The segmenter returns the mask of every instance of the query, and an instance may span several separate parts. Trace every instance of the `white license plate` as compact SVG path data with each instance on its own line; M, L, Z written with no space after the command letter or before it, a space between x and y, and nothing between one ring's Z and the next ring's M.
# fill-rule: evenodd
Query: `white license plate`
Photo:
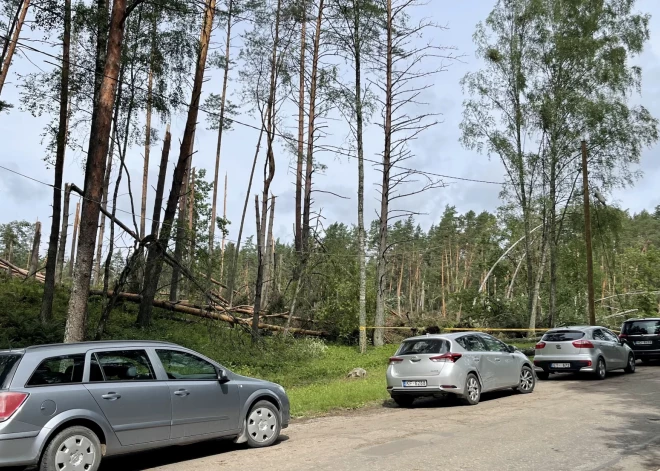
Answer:
M551 366L551 368L570 368L571 364L569 363L553 363L549 366Z
M651 345L652 343L652 341L637 341L636 340L635 345Z
M427 385L427 381L425 380L418 380L416 381L402 381L403 387L426 387Z

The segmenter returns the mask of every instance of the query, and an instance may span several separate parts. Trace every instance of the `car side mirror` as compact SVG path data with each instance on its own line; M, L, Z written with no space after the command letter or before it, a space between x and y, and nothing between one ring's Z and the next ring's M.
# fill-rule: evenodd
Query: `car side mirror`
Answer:
M226 374L225 370L221 369L219 369L218 372L218 380L220 384L225 384L230 381L230 380Z
M515 346L511 345L507 345L508 351L511 353L516 353L514 352L518 349Z

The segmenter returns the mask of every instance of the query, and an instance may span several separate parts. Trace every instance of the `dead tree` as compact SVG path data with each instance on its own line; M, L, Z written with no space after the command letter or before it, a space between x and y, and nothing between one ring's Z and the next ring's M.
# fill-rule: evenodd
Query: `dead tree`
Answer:
M61 284L64 271L64 262L68 232L69 210L71 188L69 184L65 184L64 201L62 212L62 225L61 227L59 245L57 255L56 280L56 284Z
M28 274L28 278L33 278L36 274L39 269L39 250L41 238L41 222L37 221L35 225L35 230L32 248L30 257L29 262Z
M76 211L74 219L73 233L72 236L70 257L69 264L69 278L72 278L74 269L75 261L76 248L78 239L78 233L80 217L80 201L78 201L76 205Z

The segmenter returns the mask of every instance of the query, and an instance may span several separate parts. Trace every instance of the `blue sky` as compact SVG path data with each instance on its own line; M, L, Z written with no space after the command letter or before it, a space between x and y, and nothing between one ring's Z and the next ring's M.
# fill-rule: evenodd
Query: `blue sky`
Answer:
M442 113L442 122L428 131L412 145L416 156L405 164L418 169L442 174L481 180L503 180L503 168L499 162L462 148L459 142L463 95L459 82L466 72L477 70L480 64L474 53L472 37L476 23L484 19L494 4L493 0L463 1L432 0L416 14L428 17L437 23L448 26L448 30L432 32L435 44L454 47L462 59L434 78L434 85L425 96L434 111ZM16 107L10 114L0 114L0 164L43 181L52 182L53 176L43 161L44 149L40 142L40 135L47 121L46 117L36 118ZM446 205L455 205L460 212L494 210L501 204L498 185L446 179L447 186L407 200L403 206L425 214L417 218L425 228L438 221ZM328 169L316 177L315 185L317 189L342 195L349 199L338 198L328 193L318 193L315 197L316 208L321 208L326 223L337 221L354 224L357 216L357 164L355 160L321 153L317 157ZM228 218L231 222L229 239L234 239L237 233L252 159L258 134L255 130L238 125L224 139L220 175L228 174ZM51 210L51 189L0 169L0 222L20 219L48 221ZM637 9L651 14L651 40L637 62L643 67L643 92L640 100L656 117L660 117L660 34L653 34L660 31L660 3L653 0L638 0ZM644 176L635 187L616 191L610 198L623 208L635 212L660 205L660 192L655 191L660 177L660 166L656 147L645 151L641 165ZM277 197L275 224L276 237L291 239L294 207L294 176L290 169L291 156L281 149L277 156L277 173L271 190ZM200 124L196 132L193 166L207 169L207 178L211 176L215 158L216 132L207 130L204 115L200 113ZM23 74L53 67L44 62L50 59L31 52L27 57L15 56L12 72L3 92L3 100L18 105L17 72ZM381 176L373 167L367 166L366 219L375 219L379 196L375 185ZM142 167L142 149L134 148L129 153L127 164L132 176L138 208ZM65 181L83 185L80 155L68 150L65 166ZM367 131L366 157L378 159L377 153L382 147L382 138L377 126L373 123ZM170 156L170 176L185 122L185 114L172 116L173 150ZM329 135L323 143L330 145L342 145L347 138L347 128L340 123L330 122ZM152 150L150 184L154 187L161 146L159 142ZM204 86L204 93L221 91L220 73L212 73ZM253 203L246 219L246 235L254 232ZM120 192L120 209L131 209L125 186ZM246 113L237 118L248 123L259 124ZM261 159L255 178L258 188L263 163ZM239 85L235 79L230 88L237 93ZM295 115L287 116L290 125L295 126ZM216 31L215 41L221 41L222 32ZM149 196L149 205L153 204L153 191ZM162 135L165 127L157 121ZM124 214L122 218L128 223L130 216ZM46 235L41 246L45 250Z

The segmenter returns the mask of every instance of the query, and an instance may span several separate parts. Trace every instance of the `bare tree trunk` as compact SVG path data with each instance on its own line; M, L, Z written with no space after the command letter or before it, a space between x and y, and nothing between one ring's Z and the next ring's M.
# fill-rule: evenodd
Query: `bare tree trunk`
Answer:
M224 274L224 261L225 255L226 237L226 233L227 232L223 231L221 245L221 255L220 278L223 282ZM227 172L225 175L224 189L223 208L223 219L226 220L227 202Z
M140 238L143 239L146 235L146 215L147 207L148 185L149 166L151 145L152 121L153 97L153 63L155 51L155 46L157 30L157 18L154 16L151 34L152 34L151 53L149 69L147 92L147 104L146 117L145 140L144 162L143 171L140 228Z
M258 260L257 275L255 287L255 298L252 325L252 342L255 343L258 341L259 333L259 317L261 310L262 284L263 278L263 270L264 266L263 259L263 248L261 243L262 237L262 227L260 218L259 201L259 196L255 195L256 232L257 240L257 258Z
M547 241L544 235L541 247L541 260L538 269L534 285L534 289L532 293L532 311L530 316L529 329L531 330L530 335L531 337L534 333L533 329L536 329L537 311L540 288L545 268L547 256Z
M375 320L374 346L382 346L384 342L384 334L383 329L385 322L385 294L386 256L388 233L389 198L390 184L391 156L392 121L392 32L392 0L387 0L387 33L386 88L385 93L386 97L384 134L385 138L383 157L383 175L381 193L378 261L377 268L377 296Z
M84 191L85 198L82 205L80 225L80 239L77 249L77 261L74 273L64 339L65 343L84 341L87 315L87 308L95 244L99 220L100 204L102 194L112 117L119 72L125 21L127 13L126 0L113 0L113 6L109 33L107 55L99 93L99 98L93 109L89 148L87 154Z
M57 138L55 170L55 176L53 188L53 207L50 236L47 257L45 280L40 316L42 324L52 320L52 306L56 281L57 257L61 211L63 174L67 135L68 100L69 90L69 70L71 27L71 0L65 0L62 64L60 90L60 98L59 123Z
M209 230L209 262L208 277L210 281L212 273L213 261L213 256L215 245L215 230L217 214L217 205L219 172L224 122L226 100L230 62L230 51L232 24L233 0L229 0L227 16L226 48L225 51L225 62L221 100L220 107L219 124L216 155L212 203L212 212Z
M161 157L154 206L152 218L151 236L158 237L160 222L165 181L167 170L167 166L171 144L170 126L168 123L166 130Z
M441 295L442 303L441 307L442 317L446 319L447 311L446 313L445 290L445 263L446 251L443 251L441 262Z
M399 276L397 284L397 313L400 317L401 315L401 290L403 277L404 263L404 259L402 255L402 258L399 272Z
M200 46L193 85L191 102L188 111L185 130L181 144L179 158L174 172L172 184L157 244L149 249L145 274L145 283L137 321L139 326L144 327L151 325L153 302L155 297L162 269L162 255L166 250L170 236L186 168L191 157L190 150L193 144L194 133L197 119L205 69L211 34L216 3L216 0L206 0L205 14L200 39Z
M69 209L71 186L66 183L64 194L64 202L62 214L62 224L60 234L60 239L57 256L56 279L56 284L61 284L62 282L64 270L64 262L68 232Z
M70 255L69 276L72 280L74 270L75 262L76 258L75 257L78 238L78 233L80 218L80 201L78 201L76 205L76 211L74 219L74 223Z
M295 222L294 226L295 242L295 250L302 256L302 229L301 225L302 219L302 178L304 154L305 93L305 75L306 65L305 61L306 43L306 28L307 20L305 0L300 0L301 22L301 40L299 90L298 117L298 143L296 175L295 204Z
M0 73L2 72L4 65L6 55L10 44L11 44L15 29L18 23L20 15L22 11L23 4L23 0L19 0L11 22L9 26L9 29L4 40L2 51L0 53Z
M273 224L275 208L275 196L271 195L270 216L269 214L268 229L265 250L266 255L265 268L265 274L266 280L264 284L263 297L263 306L267 308L269 301L269 297L273 281L273 259L272 254L273 232Z
M41 222L37 221L35 225L35 231L31 253L30 257L28 273L28 278L32 278L35 277L38 270L39 258L39 252L41 237Z
M196 243L196 238L194 229L195 225L195 187L195 180L196 170L197 169L193 168L190 175L187 216L188 216L188 229L190 236L189 261L191 263L194 256L195 249Z
M23 0L20 12L13 35L7 49L7 52L4 58L4 62L0 63L0 95L2 94L2 90L6 80L15 50L20 36L21 30L25 20L28 9L30 4L30 0Z
M234 252L234 258L232 264L228 286L229 296L229 307L233 306L234 289L238 266L238 261L240 250L240 246L247 208L249 202L249 198L255 170L264 131L265 130L263 124L262 125L257 143L252 166L247 188L246 192L246 196L242 213L240 225Z
M302 243L304 253L308 250L310 231L311 200L314 159L313 155L314 151L315 116L316 110L316 99L318 75L318 69L321 29L324 5L324 0L320 0L319 3L316 21L316 30L314 39L310 91L310 98L308 120L307 153L306 160L305 190L304 199L302 231L303 232Z

